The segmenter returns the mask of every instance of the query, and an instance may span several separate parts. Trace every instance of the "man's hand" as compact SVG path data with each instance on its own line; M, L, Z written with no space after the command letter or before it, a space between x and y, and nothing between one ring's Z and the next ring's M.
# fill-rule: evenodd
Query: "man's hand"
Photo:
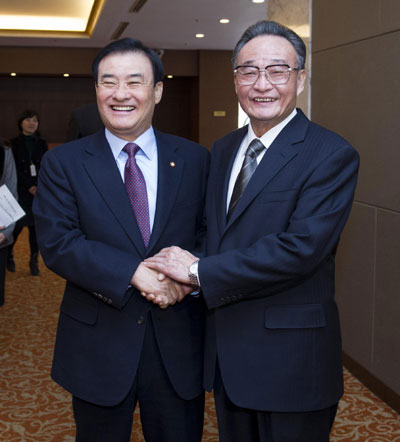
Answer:
M156 271L149 268L142 263L141 262L131 280L131 284L138 289L147 300L155 303L164 309L170 305L174 305L176 302L180 302L188 292L182 285L161 274Z
M190 281L188 276L189 266L198 258L187 251L186 251L176 246L162 249L158 254L150 258L147 258L144 262L145 266L165 275L174 280L186 285L190 285Z

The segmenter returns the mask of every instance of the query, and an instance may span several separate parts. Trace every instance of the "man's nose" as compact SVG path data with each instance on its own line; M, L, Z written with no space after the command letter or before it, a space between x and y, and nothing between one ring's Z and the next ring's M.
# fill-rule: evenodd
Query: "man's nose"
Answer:
M254 87L257 89L271 89L273 86L268 77L266 70L260 70L259 73L259 75L255 83L254 82Z
M118 85L113 91L113 97L118 100L124 100L130 97L130 92L129 88L128 88L123 85Z

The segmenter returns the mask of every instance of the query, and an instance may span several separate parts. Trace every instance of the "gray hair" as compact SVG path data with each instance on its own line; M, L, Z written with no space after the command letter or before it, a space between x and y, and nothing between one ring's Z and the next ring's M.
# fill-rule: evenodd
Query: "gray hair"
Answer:
M235 47L232 60L234 69L237 65L238 55L244 45L257 36L268 35L272 35L282 37L289 41L294 48L297 54L298 68L304 70L306 57L306 47L304 41L293 31L289 28L274 21L263 20L256 23L247 28L245 32L242 35Z

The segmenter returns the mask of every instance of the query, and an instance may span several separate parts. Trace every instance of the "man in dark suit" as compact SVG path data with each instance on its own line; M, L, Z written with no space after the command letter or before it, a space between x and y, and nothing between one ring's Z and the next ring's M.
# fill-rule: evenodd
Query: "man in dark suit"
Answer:
M95 133L104 127L98 110L97 103L93 102L94 103L89 103L73 110L70 118L67 136L67 141L72 141Z
M305 45L297 34L275 22L261 21L246 30L234 50L234 82L240 104L249 117L250 124L225 136L213 145L206 207L208 256L200 259L178 247L168 248L149 260L148 265L183 283L198 282L208 308L205 353L205 387L214 389L221 442L255 442L324 442L329 440L329 434L343 389L339 319L334 297L334 260L340 235L350 212L356 183L359 161L357 152L341 137L309 121L296 106L296 97L303 90L305 79ZM165 302L163 296L149 296L155 302Z
M143 431L147 441L201 441L204 401L203 382L203 335L204 307L202 298L184 294L191 290L145 267L141 261L169 245L176 244L195 251L201 235L209 155L206 149L190 141L154 130L151 123L155 106L161 99L163 86L163 66L155 52L133 39L124 39L112 43L100 51L93 63L93 68L99 112L106 129L95 134L53 149L43 159L34 206L39 243L46 266L67 280L61 307L52 370L52 378L73 395L73 406L78 442L129 442L134 408L139 403ZM139 292L144 291L165 297L166 303L160 307L146 300Z

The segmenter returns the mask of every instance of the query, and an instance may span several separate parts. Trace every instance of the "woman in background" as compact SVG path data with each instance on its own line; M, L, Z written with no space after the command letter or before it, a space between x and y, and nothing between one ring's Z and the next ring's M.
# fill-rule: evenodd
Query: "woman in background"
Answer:
M0 138L0 186L4 184L8 187L9 191L17 198L17 181L16 170L13 156L10 148L6 146L4 142ZM0 306L4 304L4 294L5 278L7 258L7 251L8 247L13 241L13 237L14 223L6 227L4 226L0 226Z
M38 133L39 119L37 112L30 110L25 110L18 120L18 127L20 135L12 139L11 142L17 173L18 202L27 214L17 222L14 231L14 243L25 225L29 230L30 258L30 268L32 276L39 276L38 257L39 250L36 238L36 234L32 209L33 199L36 191L38 175L41 160L48 147L46 141L40 138ZM7 266L8 270L14 272L16 269L13 257L13 245L10 245L8 254Z

